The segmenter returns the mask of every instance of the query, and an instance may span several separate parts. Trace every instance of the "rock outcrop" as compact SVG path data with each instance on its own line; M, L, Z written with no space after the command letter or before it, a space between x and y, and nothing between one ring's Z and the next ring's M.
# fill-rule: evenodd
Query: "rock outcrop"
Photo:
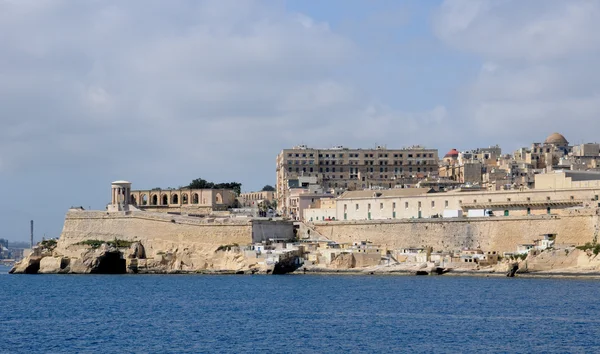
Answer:
M64 247L58 247L51 251L47 250L43 253L38 250L15 265L10 273L33 274L39 273L46 274L68 273L73 274L113 274L136 273L195 273L199 272L214 273L267 273L267 269L264 265L260 266L255 262L248 261L240 249L236 247L226 250L184 248L184 249L175 248L157 252L148 258L144 246L141 242L134 242L128 247L118 247L109 243L102 243L98 246L93 245L75 244Z

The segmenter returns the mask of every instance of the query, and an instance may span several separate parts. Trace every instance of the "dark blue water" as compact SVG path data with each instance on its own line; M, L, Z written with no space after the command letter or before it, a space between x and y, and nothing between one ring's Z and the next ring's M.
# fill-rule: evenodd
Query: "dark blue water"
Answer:
M0 352L273 352L469 352L600 352L600 282L593 280L445 277L371 276L284 276L90 275L0 275Z

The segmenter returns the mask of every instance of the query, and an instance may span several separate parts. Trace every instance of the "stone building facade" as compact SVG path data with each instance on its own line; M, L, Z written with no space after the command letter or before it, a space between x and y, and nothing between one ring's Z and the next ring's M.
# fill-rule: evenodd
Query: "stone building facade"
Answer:
M328 149L316 149L301 145L290 149L283 149L276 158L277 190L278 209L285 214L287 206L285 202L288 198L290 180L296 180L299 176L316 177L316 183L327 189L357 190L375 187L390 188L404 184L416 184L419 180L438 175L438 149L429 149L418 146L401 149L388 149L382 146L372 149L353 149L340 146Z
M265 202L271 202L275 200L275 191L261 191L255 192L243 193L239 195L238 200L241 207L255 207L259 204Z
M335 220L374 220L430 218L441 217L446 210L459 210L466 214L470 209L490 209L495 216L559 215L568 210L579 207L584 208L595 208L600 207L598 198L600 191L600 187L582 188L516 190L504 191L464 191L458 190L441 193L431 193L431 190L415 188L383 191L351 191L347 192L336 200ZM312 210L307 215L317 221L326 215L331 217L331 210Z
M150 211L195 214L193 213L208 214L215 211L225 211L229 208L234 206L236 198L236 194L233 190L223 189L170 189L166 190L156 189L151 190L134 190L130 192L130 203L138 209Z

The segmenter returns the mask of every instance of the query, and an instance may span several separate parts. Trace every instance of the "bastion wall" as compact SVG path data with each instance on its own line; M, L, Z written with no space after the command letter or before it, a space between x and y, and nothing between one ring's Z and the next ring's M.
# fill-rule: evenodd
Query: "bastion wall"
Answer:
M144 246L148 255L152 256L158 252L173 251L190 251L213 252L218 246L236 243L242 245L252 243L252 221L223 218L207 219L158 213L138 212L131 212L109 213L97 211L69 211L66 216L62 233L56 248L64 255L69 255L69 246L83 241L90 240L110 241L116 239L131 241L140 241Z
M441 219L376 220L316 222L311 224L315 231L333 241L341 243L367 241L392 249L415 247L433 247L434 251L442 250L451 251L467 248L480 248L485 251L515 252L518 244L531 244L543 234L557 234L556 244L566 244L581 245L592 241L598 234L599 221L598 208L574 210L562 215L529 216Z

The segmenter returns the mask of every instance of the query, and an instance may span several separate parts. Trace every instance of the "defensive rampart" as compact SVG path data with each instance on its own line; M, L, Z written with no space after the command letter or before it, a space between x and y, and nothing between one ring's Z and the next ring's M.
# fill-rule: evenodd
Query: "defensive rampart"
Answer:
M193 245L210 247L233 243L248 244L252 242L252 222L248 220L237 220L225 218L207 219L155 213L141 212L119 213L110 213L91 211L69 211L66 216L63 231L59 240L59 244L72 244L82 241L93 239L104 241L119 239L130 241L142 241L146 248L156 247L162 250Z
M556 244L570 244L579 245L591 242L598 236L599 218L597 209L579 209L560 216L554 215L514 217L459 218L453 219L413 219L395 220L314 222L313 226L318 233L336 242L354 242L367 240L391 249L429 246L436 250L452 251L467 248L480 248L485 251L514 252L519 244L531 244L543 234L557 234Z

